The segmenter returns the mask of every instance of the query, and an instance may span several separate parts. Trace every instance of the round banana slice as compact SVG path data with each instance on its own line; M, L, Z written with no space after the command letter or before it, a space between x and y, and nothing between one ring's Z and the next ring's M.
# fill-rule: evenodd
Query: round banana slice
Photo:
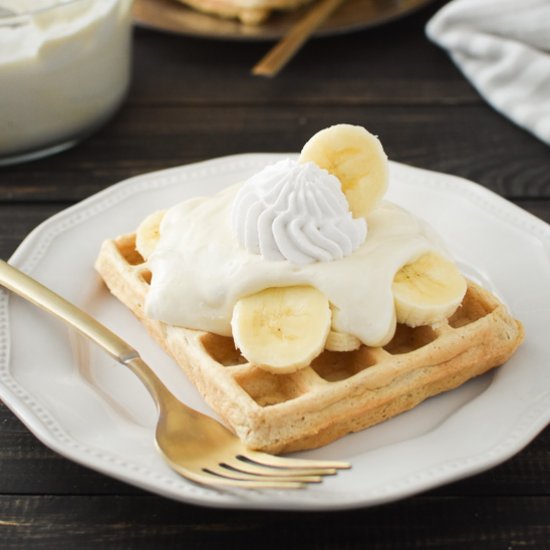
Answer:
M154 250L160 237L160 223L166 211L156 211L145 218L138 227L136 231L136 249L141 256L146 260L147 260Z
M307 286L291 286L293 287L269 288L241 299L235 304L231 323L234 340L244 357L252 363L268 371L280 373L290 373L308 365L323 349L331 324L331 313L328 300L318 289Z
M325 344L325 349L330 351L343 352L353 351L357 349L361 346L361 342L358 338L351 334L332 330L328 334Z
M392 287L395 303L397 321L412 327L437 323L451 316L461 303L467 288L466 280L454 263L433 252L425 254L415 261L404 266L398 271L394 279Z
M387 157L378 138L359 125L339 124L324 129L312 136L302 149L299 161L303 163L311 161L335 176L340 180L343 192L347 198L353 217L365 217L372 211L384 194L388 185L388 164Z

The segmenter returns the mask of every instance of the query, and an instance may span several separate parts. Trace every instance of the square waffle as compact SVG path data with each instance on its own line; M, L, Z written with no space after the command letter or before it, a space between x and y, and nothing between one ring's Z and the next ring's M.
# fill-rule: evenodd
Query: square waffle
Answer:
M248 447L274 453L281 453L319 447L345 435L374 425L409 409L431 396L451 389L505 362L523 341L523 328L491 293L471 282L461 305L452 317L436 325L413 328L399 324L392 340L385 347L376 348L365 346L350 352L323 351L309 366L291 374L273 374L247 362L236 348L232 338L170 325L147 318L144 312L144 304L151 277L147 264L135 249L135 234L104 242L96 263L96 268L113 294L135 314L158 343L175 359L209 404Z

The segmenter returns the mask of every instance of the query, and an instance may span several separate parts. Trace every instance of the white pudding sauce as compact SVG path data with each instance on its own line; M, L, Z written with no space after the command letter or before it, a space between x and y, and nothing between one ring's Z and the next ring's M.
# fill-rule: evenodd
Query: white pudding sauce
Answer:
M431 250L447 255L438 235L424 222L392 203L382 201L367 218L368 232L366 239L348 256L330 261L321 261L305 264L294 264L288 261L272 261L250 252L240 245L232 229L231 208L240 185L235 185L211 197L194 198L177 205L168 210L161 224L161 238L148 263L153 275L146 303L146 315L170 324L231 336L232 307L240 297L271 287L298 285L311 285L325 294L333 306L333 329L354 335L367 345L378 346L389 342L395 330L395 306L391 288L395 273L403 266Z

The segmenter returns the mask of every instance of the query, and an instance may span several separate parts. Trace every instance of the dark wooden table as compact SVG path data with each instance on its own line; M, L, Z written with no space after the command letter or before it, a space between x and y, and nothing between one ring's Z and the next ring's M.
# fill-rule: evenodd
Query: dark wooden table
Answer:
M0 255L7 259L33 227L56 212L116 182L134 175L223 155L255 151L297 151L314 131L337 122L361 123L380 136L392 160L463 176L488 187L550 223L550 148L494 112L477 94L444 53L425 39L423 28L440 3L382 28L311 41L281 75L272 80L250 77L250 69L268 47L267 43L217 42L164 34L138 29L135 34L134 82L126 104L106 127L76 148L51 158L0 170ZM546 429L518 455L488 472L404 500L379 507L332 513L228 511L190 506L148 494L63 459L39 443L4 405L0 404L0 547L7 548L169 547L207 548L235 546L277 548L298 544L308 548L550 548L550 429Z

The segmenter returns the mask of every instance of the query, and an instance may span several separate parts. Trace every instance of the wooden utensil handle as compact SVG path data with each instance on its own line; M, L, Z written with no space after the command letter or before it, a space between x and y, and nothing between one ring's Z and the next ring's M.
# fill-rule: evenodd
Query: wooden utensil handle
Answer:
M305 42L323 22L344 0L319 0L307 14L307 15L291 28L284 38L277 43L259 63L255 65L252 71L254 75L270 76L274 76L282 69L301 47Z

